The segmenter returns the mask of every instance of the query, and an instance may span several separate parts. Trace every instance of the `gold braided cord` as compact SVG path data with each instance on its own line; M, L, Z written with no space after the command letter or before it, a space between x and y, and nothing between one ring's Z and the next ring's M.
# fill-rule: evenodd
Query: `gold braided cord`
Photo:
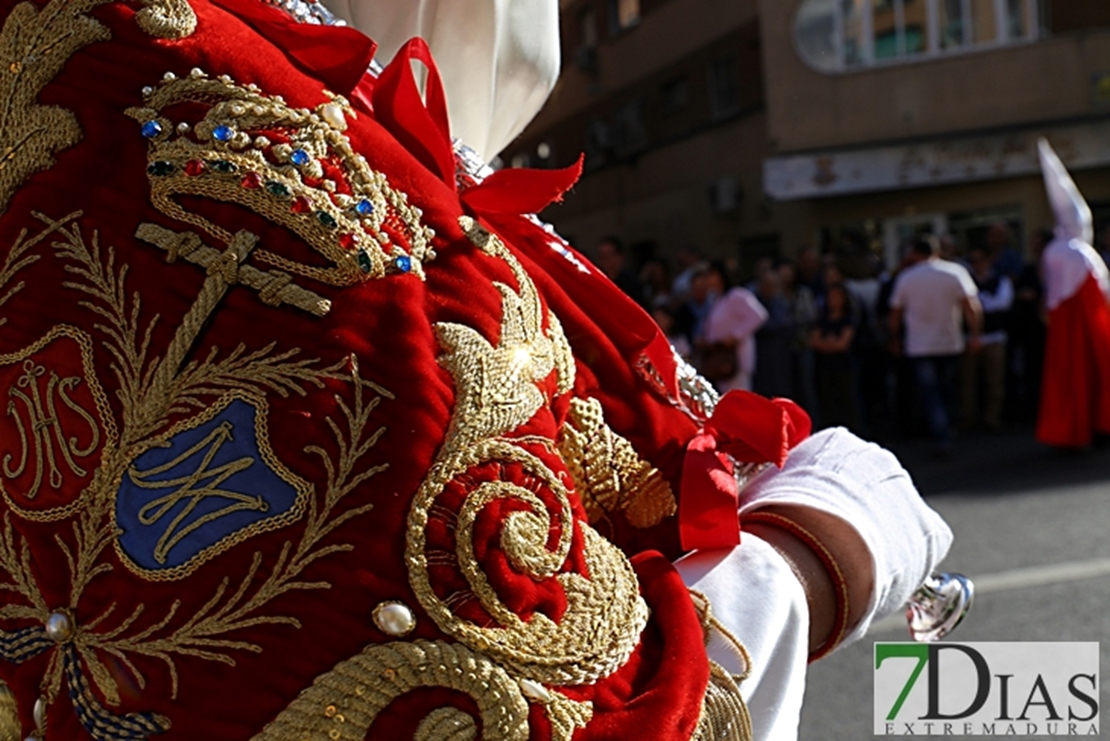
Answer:
M92 425L97 441L103 440L101 457L115 449L118 441L118 431L109 405L108 396L104 391L95 372L93 360L93 339L80 329L66 325L59 325L51 330L41 339L18 351L0 356L0 367L29 362L32 357L55 342L68 340L76 345L81 362L82 374L71 378L79 379L73 385L85 383L94 400L95 410L81 410L80 415ZM83 491L71 503L48 509L32 509L22 506L14 500L5 479L14 478L7 469L8 457L5 457L0 477L0 491L7 506L22 517L31 521L42 522L56 521L70 516L83 506L87 491ZM25 452L33 444L16 415L17 433ZM89 481L89 487L95 486L96 481ZM21 492L25 497L28 492Z
M421 687L442 687L467 694L476 702L482 723L484 741L525 741L528 737L528 704L516 682L504 670L482 655L461 645L442 642L417 641L410 643L393 643L368 646L359 654L338 664L330 671L320 676L251 741L288 741L302 739L341 741L362 741L377 715L399 696ZM419 735L429 740L434 738L471 739L464 730L470 726L460 718L461 711L434 711L421 723ZM452 736L428 736L434 729L451 730Z
M698 725L691 741L753 741L754 737L750 715L735 678L715 662L710 661L710 677Z
M324 316L330 311L331 302L317 294L292 283L289 275L277 272L265 272L247 264L238 264L235 276L237 282L257 290L263 303L272 306L289 305L318 317ZM218 264L227 253L205 245L195 232L176 232L152 223L142 223L136 232L136 237L167 251L167 262L175 262L179 257L207 269Z
M0 741L18 741L21 737L21 727L16 699L13 693L6 683L0 682Z

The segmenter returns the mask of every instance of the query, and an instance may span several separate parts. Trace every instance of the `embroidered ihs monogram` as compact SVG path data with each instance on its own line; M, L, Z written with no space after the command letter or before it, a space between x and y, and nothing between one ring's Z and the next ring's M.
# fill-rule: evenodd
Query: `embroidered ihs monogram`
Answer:
M287 471L270 452L263 402L245 395L230 395L205 414L172 431L161 445L151 448L135 460L122 480L116 502L116 522L123 532L119 540L121 548L140 568L154 570L191 568L225 548L256 533L278 527L300 517L310 485Z
M112 424L103 424L108 418L104 396L90 365L91 341L82 331L68 327L59 327L38 342L23 350L0 358L0 393L8 398L0 422L0 486L8 503L27 518L39 520L63 517L78 503L81 492L90 482L101 455L99 451L103 442L114 444L115 433Z

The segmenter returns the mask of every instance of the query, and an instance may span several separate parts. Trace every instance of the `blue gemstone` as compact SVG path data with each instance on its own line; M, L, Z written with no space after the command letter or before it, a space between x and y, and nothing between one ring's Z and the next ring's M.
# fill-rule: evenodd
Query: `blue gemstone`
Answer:
M221 142L227 142L231 140L235 133L231 127L226 125L218 125L212 132L214 138Z
M395 268L402 273L407 273L411 271L412 267L412 258L406 255L395 257L393 263Z
M144 123L141 128L141 133L145 138L152 139L163 133L163 126L156 120L152 120Z
M290 157L290 161L297 166L306 166L311 160L310 155L304 150L299 148L292 151Z
M355 209L358 214L362 216L366 216L374 212L373 204L367 199L362 199L356 204Z

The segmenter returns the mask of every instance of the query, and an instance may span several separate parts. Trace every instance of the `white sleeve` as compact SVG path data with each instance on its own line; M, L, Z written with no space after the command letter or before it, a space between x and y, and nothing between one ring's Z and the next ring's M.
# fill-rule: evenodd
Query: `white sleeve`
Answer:
M675 564L688 587L707 595L714 615L747 649L751 659L750 676L740 684L741 693L749 709L753 725L754 738L789 741L797 737L807 669L809 618L804 590L787 563L772 546L750 533L744 533L742 544L736 548L694 551ZM743 667L730 646L716 635L708 647L710 658L732 673L739 673Z
M864 441L841 427L816 433L791 451L783 468L766 470L750 482L741 493L740 515L772 504L805 506L836 516L854 528L871 553L875 584L866 613L841 646L861 637L873 621L898 611L941 561L951 545L953 535L944 520L921 499L909 475L892 454L878 446Z

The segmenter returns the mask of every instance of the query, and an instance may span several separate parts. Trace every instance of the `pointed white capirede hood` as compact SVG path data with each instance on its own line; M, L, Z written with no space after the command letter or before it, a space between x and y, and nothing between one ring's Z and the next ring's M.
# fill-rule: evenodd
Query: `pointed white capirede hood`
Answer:
M1047 246L1042 259L1047 307L1050 311L1077 293L1089 276L1094 275L1103 293L1110 300L1110 275L1104 262L1091 245L1093 238L1093 218L1089 207L1067 170L1046 139L1040 138L1037 144L1048 198L1056 219L1056 239Z
M558 0L325 0L325 4L340 17L378 42L378 61L386 65L405 42L418 35L429 44L445 88L452 135L476 151L486 161L492 159L522 131L541 108L557 81L560 63Z

